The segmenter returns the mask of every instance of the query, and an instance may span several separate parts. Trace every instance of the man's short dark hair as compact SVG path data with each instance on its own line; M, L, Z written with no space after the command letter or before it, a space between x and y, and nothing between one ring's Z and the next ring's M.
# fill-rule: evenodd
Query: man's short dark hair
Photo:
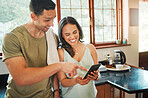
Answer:
M36 14L37 15L41 15L44 9L47 10L54 10L55 8L55 3L51 0L31 0L30 3L29 7L30 11Z

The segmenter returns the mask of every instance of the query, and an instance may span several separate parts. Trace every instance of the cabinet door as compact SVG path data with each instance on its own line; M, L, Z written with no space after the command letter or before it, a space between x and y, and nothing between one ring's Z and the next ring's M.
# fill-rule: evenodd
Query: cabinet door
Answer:
M96 86L97 90L97 98L109 98L113 98L113 92L111 92L111 86L109 84L105 84L105 85ZM110 96L111 97L109 97L109 96Z

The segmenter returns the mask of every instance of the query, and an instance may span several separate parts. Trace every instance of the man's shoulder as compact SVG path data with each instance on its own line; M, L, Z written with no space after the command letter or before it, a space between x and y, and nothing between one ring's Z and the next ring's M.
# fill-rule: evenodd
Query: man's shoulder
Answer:
M21 26L19 26L12 30L11 33L16 33L14 34L20 33L27 30L25 28L22 24Z
M24 32L24 27L23 26L19 26L17 27L10 32L5 34L3 41L4 39L4 41L9 40L15 40L23 38L25 33Z
M25 36L23 35L27 33L24 32L27 32L24 26L22 25L20 26L19 26L12 30L11 32L7 33L6 32L6 36L12 36L15 37L13 36L17 37Z

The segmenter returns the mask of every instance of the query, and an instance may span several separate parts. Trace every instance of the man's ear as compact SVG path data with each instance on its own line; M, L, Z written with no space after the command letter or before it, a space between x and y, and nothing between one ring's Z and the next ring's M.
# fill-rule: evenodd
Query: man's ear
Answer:
M31 15L32 20L35 21L37 20L37 15L36 14L32 12Z

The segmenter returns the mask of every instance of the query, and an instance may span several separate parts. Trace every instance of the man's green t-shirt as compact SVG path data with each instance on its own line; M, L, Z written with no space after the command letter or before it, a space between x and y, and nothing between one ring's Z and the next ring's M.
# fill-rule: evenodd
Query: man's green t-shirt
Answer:
M28 68L29 67L42 67L47 66L47 45L46 36L45 36L41 38L35 38L30 35L24 26L20 26L15 29L10 33L6 34L3 41L3 48L2 46L3 54L3 61L4 61L9 58L19 56L23 56L26 62ZM53 96L51 89L51 81L50 77L43 80L42 81L35 84L25 86L21 87L18 86L13 79L10 81L9 81L6 93L6 97L19 98L29 97L30 98L52 98Z

